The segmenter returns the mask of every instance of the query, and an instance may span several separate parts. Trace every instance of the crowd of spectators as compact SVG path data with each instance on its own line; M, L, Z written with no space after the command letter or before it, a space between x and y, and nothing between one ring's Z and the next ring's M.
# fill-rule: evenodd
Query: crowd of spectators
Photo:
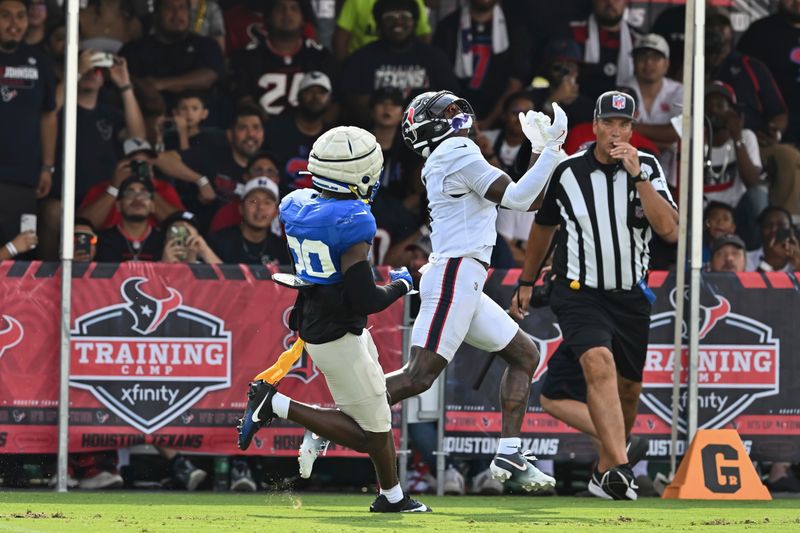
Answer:
M385 156L380 192L372 207L379 228L373 256L376 263L406 265L416 271L429 254L426 201L419 175L423 160L404 147L399 131L404 105L419 91L449 89L469 99L478 114L472 135L489 161L517 179L524 140L516 116L532 108L550 113L557 102L569 116L570 132L564 149L571 154L592 143L592 106L599 93L616 88L632 94L639 106L632 145L656 154L674 192L683 185L678 165L683 89L681 83L684 6L664 10L651 27L634 26L626 17L627 0L238 0L91 0L81 9L75 190L77 260L284 264L290 262L277 216L281 198L295 189L312 186L306 171L311 144L326 129L341 124L359 125L375 133ZM800 1L778 0L776 13L756 21L738 36L726 11L708 10L704 174L705 216L705 258L711 270L800 270L797 224L800 214ZM46 0L0 0L0 258L58 260L63 183L64 13L57 3ZM519 267L524 256L531 215L500 213L493 267ZM654 266L667 268L674 264L674 249L655 243ZM25 214L38 214L37 231L21 231L20 220Z
M421 0L268 0L262 1L158 0L150 4L132 0L92 0L81 10L77 124L76 213L96 233L98 261L152 260L287 263L276 206L287 192L312 185L305 171L311 145L320 134L336 124L358 124L376 134L387 160L381 180L382 192L373 206L379 229L374 258L377 263L410 263L416 252L408 246L426 237L426 198L418 176L423 161L404 147L398 132L403 106L420 91L449 89L470 99L479 116L473 134L487 159L514 177L519 175L518 153L525 143L515 116L532 108L550 112L558 102L570 117L570 135L564 149L571 154L592 143L592 103L602 91L623 87L639 104L633 145L656 154L673 189L680 187L678 147L683 91L674 55L680 55L682 5L662 12L649 32L625 19L626 0L581 0L554 8L545 28L539 17L544 1L472 0L425 2ZM725 11L709 10L707 25L705 200L729 206L747 251L768 250L757 221L766 207L782 207L791 214L790 227L800 216L800 103L797 99L797 36L800 30L798 2L781 0L776 14L757 21L738 37ZM62 158L64 19L59 6L40 0L3 0L0 20L1 116L4 120L0 151L0 244L8 243L1 256L58 260L63 167ZM518 267L524 254L531 215L500 213L493 267ZM171 215L183 212L191 217L192 239L178 241L186 250L176 252L163 230ZM655 267L669 267L674 261L674 250L656 243ZM38 214L36 235L19 233L22 214ZM793 265L797 263L797 240L793 227L785 247ZM247 181L258 179L261 187L246 188Z

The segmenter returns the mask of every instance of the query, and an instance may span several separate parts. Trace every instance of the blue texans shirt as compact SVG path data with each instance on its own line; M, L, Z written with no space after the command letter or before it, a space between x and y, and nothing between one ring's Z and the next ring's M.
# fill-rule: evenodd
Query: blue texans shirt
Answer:
M357 244L365 242L371 245L376 232L376 224L369 205L359 200L344 200L321 198L318 192L312 189L301 189L292 192L283 199L280 205L280 218L285 226L287 241L295 266L296 275L302 279L311 283L327 285L340 283L344 280L341 268L341 255L348 249Z

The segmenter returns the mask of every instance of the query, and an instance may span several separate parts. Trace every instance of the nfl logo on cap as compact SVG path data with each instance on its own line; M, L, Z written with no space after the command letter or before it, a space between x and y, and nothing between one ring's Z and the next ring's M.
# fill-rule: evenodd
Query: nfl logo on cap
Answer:
M630 95L620 91L609 91L602 94L597 100L595 106L594 119L600 119L621 118L629 120L634 120L636 102Z

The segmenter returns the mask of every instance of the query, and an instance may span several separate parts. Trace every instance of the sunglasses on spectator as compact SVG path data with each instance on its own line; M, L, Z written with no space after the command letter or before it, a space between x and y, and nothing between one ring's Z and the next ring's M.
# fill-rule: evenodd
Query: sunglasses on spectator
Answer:
M125 199L153 199L153 193L146 191L139 191L127 190L122 193L122 197Z
M392 23L397 22L408 22L413 21L413 14L409 11L390 11L383 14L381 18L383 22L388 22Z

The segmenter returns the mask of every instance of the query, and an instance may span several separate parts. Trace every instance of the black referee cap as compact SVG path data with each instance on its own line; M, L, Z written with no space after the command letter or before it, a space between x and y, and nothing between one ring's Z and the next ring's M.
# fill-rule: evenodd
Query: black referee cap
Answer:
M594 112L594 119L613 118L622 118L634 120L635 110L635 102L632 96L620 91L610 91L604 93L597 99Z

